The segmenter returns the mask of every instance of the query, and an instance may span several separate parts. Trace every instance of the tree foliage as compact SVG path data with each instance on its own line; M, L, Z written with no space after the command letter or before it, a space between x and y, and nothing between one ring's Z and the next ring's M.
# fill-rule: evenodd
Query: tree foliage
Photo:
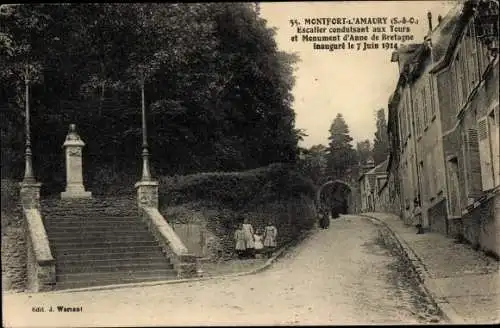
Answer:
M367 139L360 142L357 142L356 147L357 158L359 163L359 165L365 165L368 159L372 157L372 148L370 140Z
M389 153L389 146L390 148L387 129L387 123L384 108L378 110L376 114L376 129L374 141L373 152L373 159L376 165L377 165L386 160Z
M300 162L300 169L303 174L308 177L317 185L321 183L324 179L327 171L327 148L323 145L319 144L304 150L303 156Z
M329 138L329 143L327 151L327 165L329 173L334 179L341 179L352 169L353 165L356 165L356 153L351 144L353 139L349 134L349 129L341 113L339 113L333 121L329 130L330 135Z
M48 4L2 5L0 12L1 25L6 27L0 34L0 57L2 156L2 176L20 177L22 168L24 85L23 69L30 64L38 81L31 82L32 129L35 173L44 184L54 182L59 188L64 179L64 165L61 148L69 124L74 122L87 145L84 151L85 180L91 181L107 179L118 172L139 176L140 162L141 105L140 84L144 79L149 141L152 155L153 174L183 174L203 171L251 169L275 162L295 162L300 131L295 129L295 116L292 109L293 65L298 59L296 55L278 51L273 29L267 27L265 20L259 17L251 3L210 3L176 4L140 3L106 4Z

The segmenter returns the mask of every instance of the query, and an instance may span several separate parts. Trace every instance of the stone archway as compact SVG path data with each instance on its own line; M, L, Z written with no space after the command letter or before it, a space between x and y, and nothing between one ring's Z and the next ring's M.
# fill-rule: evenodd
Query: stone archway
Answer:
M328 206L332 212L337 211L347 215L349 206L352 204L352 194L353 189L348 183L341 180L328 180L319 187L316 193L316 205L319 210L325 202L322 198L323 194L325 194L327 189L329 191L329 195L328 200L325 201L328 202L327 208Z

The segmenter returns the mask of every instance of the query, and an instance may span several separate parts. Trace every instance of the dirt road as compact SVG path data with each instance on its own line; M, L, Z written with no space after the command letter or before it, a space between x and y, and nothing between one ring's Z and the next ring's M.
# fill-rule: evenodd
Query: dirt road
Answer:
M320 230L295 249L282 258L269 270L255 275L179 284L69 293L19 294L4 295L3 310L4 325L33 327L40 326L105 326L200 325L351 324L417 323L434 322L439 320L435 310L401 260L391 249L391 244L375 225L366 219L351 215L346 215L332 221L329 230ZM82 312L58 312L57 306L71 307ZM34 313L34 308L44 311Z

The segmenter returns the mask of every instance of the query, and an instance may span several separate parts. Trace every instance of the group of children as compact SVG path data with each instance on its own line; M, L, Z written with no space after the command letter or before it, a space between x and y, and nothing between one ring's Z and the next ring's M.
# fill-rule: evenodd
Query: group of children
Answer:
M257 254L264 254L270 258L277 245L276 241L277 235L277 229L270 221L262 234L260 230L255 232L252 226L246 218L238 227L235 232L234 238L235 240L235 249L240 259L247 258L255 258Z

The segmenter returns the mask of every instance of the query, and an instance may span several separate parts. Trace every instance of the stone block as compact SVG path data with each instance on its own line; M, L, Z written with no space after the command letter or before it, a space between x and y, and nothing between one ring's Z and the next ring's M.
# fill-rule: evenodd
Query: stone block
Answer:
M137 189L138 204L139 208L148 207L153 207L158 209L158 182L154 181L140 181L135 184L135 188Z
M55 260L52 256L49 245L49 243L40 213L38 209L24 209L25 221L26 219L25 229L27 253L27 289L32 292L47 291L52 290L55 284L56 275L55 272Z
M41 183L27 183L21 182L20 185L21 186L20 193L20 197L22 205L24 209L33 209L31 208L40 209L40 193Z

